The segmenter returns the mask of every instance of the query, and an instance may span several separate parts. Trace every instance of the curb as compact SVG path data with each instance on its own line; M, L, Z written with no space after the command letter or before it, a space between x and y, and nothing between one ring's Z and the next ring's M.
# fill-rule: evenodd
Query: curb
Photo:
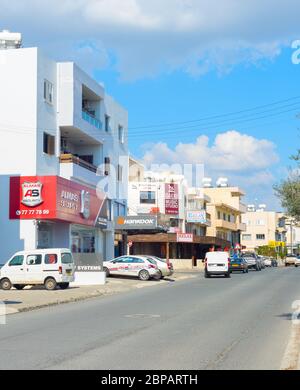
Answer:
M136 284L133 286L126 287L123 289L107 291L95 291L89 294L82 296L76 297L72 297L43 304L35 305L28 306L23 308L17 309L6 306L6 315L10 315L32 311L48 307L56 306L70 303L74 303L83 301L94 298L101 297L116 295L120 293L131 291L139 289L152 287L157 286L162 284L155 282L154 283L141 285L140 284ZM179 281L196 278L198 275L185 275L179 276L174 281L169 280L161 281L166 285L169 283Z

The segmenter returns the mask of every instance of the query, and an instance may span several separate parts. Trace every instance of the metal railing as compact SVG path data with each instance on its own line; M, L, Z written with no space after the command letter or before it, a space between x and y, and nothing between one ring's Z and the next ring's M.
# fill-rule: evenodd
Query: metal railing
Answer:
M60 163L71 163L76 164L92 172L97 173L98 169L95 165L89 163L79 157L75 156L71 154L62 154L60 157Z

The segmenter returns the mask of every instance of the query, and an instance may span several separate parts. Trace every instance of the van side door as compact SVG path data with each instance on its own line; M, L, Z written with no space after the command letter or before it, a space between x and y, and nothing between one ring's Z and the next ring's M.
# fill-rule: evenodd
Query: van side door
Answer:
M41 254L28 254L26 257L25 264L26 278L30 283L35 284L41 284L44 282L43 277L43 268L42 263L43 255Z
M6 277L10 280L12 284L16 284L23 283L25 278L25 271L24 269L25 265L24 256L22 255L15 255L3 268L3 272L5 276Z

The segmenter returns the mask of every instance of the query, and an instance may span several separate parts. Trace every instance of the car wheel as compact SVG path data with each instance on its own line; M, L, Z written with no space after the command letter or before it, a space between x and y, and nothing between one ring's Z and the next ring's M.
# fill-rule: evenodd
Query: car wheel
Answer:
M111 276L110 275L109 269L106 267L104 267L103 270L104 273L105 271L106 277L107 277Z
M144 270L140 271L139 275L139 279L143 281L148 281L150 279L150 275L148 271Z
M227 278L231 278L231 273L229 272L225 274L226 279Z
M204 274L205 278L210 278L211 276L206 270Z
M60 283L59 285L60 289L64 290L69 288L69 283Z
M18 290L23 290L25 286L26 285L13 285L14 288Z
M54 278L47 278L44 283L44 285L46 289L46 290L51 291L55 290L57 286L57 283Z
M160 269L158 273L157 279L163 279L164 278Z
M0 288L4 290L10 290L12 286L12 285L9 279L7 278L5 278L1 280L0 284Z

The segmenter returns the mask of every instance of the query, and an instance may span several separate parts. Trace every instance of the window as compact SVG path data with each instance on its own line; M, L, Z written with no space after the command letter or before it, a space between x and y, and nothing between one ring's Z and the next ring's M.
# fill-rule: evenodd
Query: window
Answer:
M257 240L265 240L265 234L257 234L256 237Z
M156 199L155 192L153 191L141 191L140 194L140 203L143 204L154 204L156 203Z
M257 220L256 223L257 226L264 226L265 225L265 221L263 220Z
M118 132L119 142L122 144L124 144L125 141L124 136L124 130L123 126L119 126L118 128Z
M109 132L110 128L110 117L107 115L105 115L105 131L108 132Z
M104 171L105 176L109 176L110 174L110 166L111 160L110 162L110 157L105 157L104 159L105 169L105 173Z
M52 104L53 104L53 84L47 80L44 80L44 99L47 103Z
M220 221L221 217L221 213L222 212L218 211L218 218Z
M24 256L20 255L18 256L16 256L10 261L9 266L19 266L23 265Z
M30 255L28 256L27 257L26 264L29 265L40 265L42 262L42 255Z
M50 135L44 132L43 137L43 152L46 154L50 155L54 155L55 153L55 136Z
M61 256L61 260L62 264L73 264L74 262L72 255L69 253L63 253Z
M123 179L123 167L120 165L118 165L117 170L117 179L120 183Z
M227 218L228 222L231 222L231 216L228 214Z
M252 239L252 235L250 234L243 234L242 236L242 240L246 241L250 241Z
M226 221L226 215L227 214L223 213L223 220Z
M45 255L45 264L57 264L57 255L55 254L49 254Z

